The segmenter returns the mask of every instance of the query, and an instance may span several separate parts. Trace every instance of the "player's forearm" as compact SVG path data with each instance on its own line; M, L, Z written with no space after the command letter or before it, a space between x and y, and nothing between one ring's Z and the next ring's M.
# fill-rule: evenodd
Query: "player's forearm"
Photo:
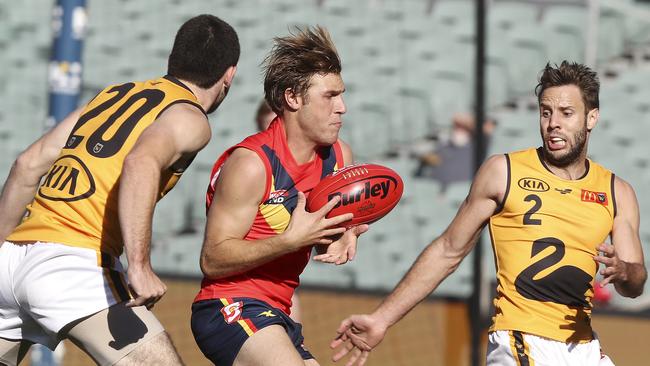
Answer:
M33 199L42 175L38 175L38 172L31 169L25 161L20 158L13 164L9 175L3 187L0 197L0 234L0 241L1 243L15 228L19 224L25 213L26 207Z
M615 287L618 293L623 296L633 298L640 296L643 292L644 286L647 279L647 271L644 265L639 263L631 263L625 262L626 272L625 280L615 282Z
M386 299L374 313L388 328L396 323L436 288L450 274L454 272L464 257L466 253L459 251L450 250L444 239L439 238L428 246L420 255L414 264L392 293Z
M118 211L121 230L127 258L129 265L150 265L150 247L153 212L159 191L160 171L152 161L126 159L120 180L118 204Z
M287 241L283 235L275 236L259 240L228 239L218 242L206 234L204 245L200 260L201 270L206 277L214 279L235 275L265 264L284 255L292 252L298 249L298 247Z

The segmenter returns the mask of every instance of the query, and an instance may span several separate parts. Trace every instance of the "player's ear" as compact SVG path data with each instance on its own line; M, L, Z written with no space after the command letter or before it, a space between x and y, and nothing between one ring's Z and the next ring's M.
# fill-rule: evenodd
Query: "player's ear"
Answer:
M284 92L284 98L287 106L290 110L295 111L299 109L302 104L302 98L299 94L295 93L293 89L291 88L287 88Z
M599 117L599 108L595 108L588 112L586 119L587 129L589 131L590 131L595 127L598 121Z
M230 87L232 84L235 75L237 70L237 66L230 66L228 68L224 74L224 83L226 87Z

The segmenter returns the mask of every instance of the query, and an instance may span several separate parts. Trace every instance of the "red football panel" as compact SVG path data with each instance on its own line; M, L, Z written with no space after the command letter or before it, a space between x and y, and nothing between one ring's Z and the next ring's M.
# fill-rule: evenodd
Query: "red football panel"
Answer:
M354 219L345 223L344 226L352 226L364 223L370 223L378 220L392 210L398 203L403 192L403 183L399 175L389 168L374 164L363 164L343 168L337 172L324 178L312 191L309 196L307 206L308 210L313 211L317 210L324 205L335 195L341 196L340 202L327 216L331 217L351 212L355 215Z

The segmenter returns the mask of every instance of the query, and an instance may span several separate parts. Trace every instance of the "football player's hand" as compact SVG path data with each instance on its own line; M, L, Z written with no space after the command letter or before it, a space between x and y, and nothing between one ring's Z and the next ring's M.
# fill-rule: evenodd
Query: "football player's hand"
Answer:
M335 197L318 210L312 213L306 211L306 198L303 192L298 192L297 202L286 230L281 234L286 242L292 247L298 248L309 245L320 244L330 244L335 241L331 237L342 234L347 230L343 227L337 227L341 224L352 219L354 214L350 213L327 218L326 216L334 207L339 201L340 197Z
M371 315L353 315L342 321L337 331L337 337L331 342L330 347L336 352L331 359L335 362L339 361L347 355L351 353L346 366L351 366L356 365L361 366L365 364L371 350L379 344L383 339L387 330L387 326Z
M150 266L129 265L127 269L127 273L130 291L133 297L126 305L128 307L132 307L144 305L149 309L153 307L155 303L159 301L167 291L167 287L153 271Z
M332 263L337 265L341 265L353 260L356 254L358 237L369 229L369 225L363 224L349 228L335 241L328 245L320 245L320 250L324 249L323 253L317 255L312 259L325 263Z
M603 287L610 283L615 283L619 281L625 281L627 278L627 264L618 258L614 245L610 245L602 242L597 249L603 254L593 257L596 262L604 264L605 268L600 271L600 274L603 275L603 279L600 283L600 286Z

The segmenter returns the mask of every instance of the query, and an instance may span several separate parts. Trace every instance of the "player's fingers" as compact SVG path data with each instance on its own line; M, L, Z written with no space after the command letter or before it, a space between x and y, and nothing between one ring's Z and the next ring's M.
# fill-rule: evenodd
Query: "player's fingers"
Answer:
M145 305L147 302L147 298L142 296L137 296L137 297L133 299L125 305L128 307L135 307Z
M332 257L334 255L327 253L323 253L325 254L320 254L313 257L313 260L325 260Z
M358 362L358 366L364 366L368 358L369 354L369 352L367 351L361 351L361 354Z
M327 227L336 226L345 222L353 219L354 215L351 213L345 213L347 214L343 214L329 218L330 219L325 219ZM344 230L339 232L340 233L346 232L346 228L341 228Z
M354 349L354 350L351 355L346 364L346 366L352 366L355 364L359 357L361 351L358 349ZM351 349L349 351L353 349L351 347Z
M331 239L325 238L320 238L317 243L323 245L328 245L332 243L333 241Z
M601 256L596 256L595 255L594 260L607 266L611 266L614 264L614 260L612 258Z
M306 202L306 197L304 193L300 191L299 190L297 197L296 205L295 209L298 209L299 211L303 211L305 210Z
M333 355L332 360L335 362L339 361L341 359L346 356L349 352L349 351L346 345L344 343L343 347L342 347Z
M333 242L331 238L330 240L329 237L340 234L343 232L345 232L345 228L337 227L333 227L335 228L330 228L326 229L323 231L321 236L329 238L327 239L331 241L329 242Z
M602 269L600 273L604 276L608 276L615 275L617 272L617 268L614 266L609 266L603 269Z
M333 349L346 342L348 339L347 335L344 333L338 333L337 331L337 335L334 340L330 343L330 347Z
M354 245L350 245L347 251L347 259L350 261L354 260L356 253L357 244Z
M337 259L335 256L331 255L326 255L328 256L324 256L314 257L314 260L324 263L335 263Z
M340 344L344 342L342 339L337 336L338 337L331 341L329 346L332 350L333 349L337 348Z
M351 328L353 324L351 319L350 317L345 319L340 323L338 330L337 328L337 333L340 335L336 338L347 339L346 331L347 331Z
M336 195L338 196L335 196L330 200L322 207L316 212L322 216L320 217L324 217L339 203L340 199L340 196Z
M608 284L610 283L611 279L611 277L607 277L605 278L604 279L604 280L600 282L600 286L603 287L604 287Z
M352 228L353 231L356 236L359 236L369 230L369 225L367 224L361 224L363 225L358 225Z
M613 245L602 244L599 246L599 250L609 257L613 256L615 252L615 249Z
M341 255L343 256L336 256L332 259L335 259L335 262L333 262L337 265L341 265L347 263L348 259L349 258L345 255Z

